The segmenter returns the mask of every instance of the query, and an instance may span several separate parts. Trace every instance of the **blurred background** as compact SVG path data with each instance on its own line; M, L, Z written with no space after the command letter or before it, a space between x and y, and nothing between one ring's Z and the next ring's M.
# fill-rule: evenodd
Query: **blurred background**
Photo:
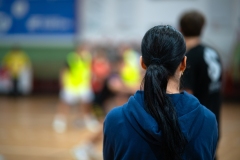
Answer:
M118 0L0 0L0 160L9 160L62 159L66 160L77 159L86 159L84 153L74 152L93 138L97 132L89 130L88 127L83 127L78 121L78 106L71 107L66 129L60 131L52 126L61 98L58 93L62 90L61 80L62 82L61 72L66 65L67 57L71 52L77 52L80 45L84 44L93 61L100 57L104 60L90 67L93 76L90 80L93 93L97 95L101 94L106 82L117 73L119 77L110 82L109 89L119 96L106 98L106 103L93 102L93 105L101 107L93 107L94 115L99 115L100 111L103 118L107 108L124 103L127 99L126 95L131 94L131 90L136 88L128 85L125 79L129 75L121 75L117 64L138 67L134 62L128 64L125 55L134 56L141 56L140 45L143 36L150 27L161 24L169 24L178 29L178 21L182 13L189 10L196 9L200 11L205 15L207 22L204 29L202 38L203 42L208 44L218 50L222 59L224 76L222 88L223 102L221 113L221 137L217 155L219 160L236 160L240 159L240 81L240 0ZM94 144L98 156L90 156L90 159L101 159L102 144L100 140ZM118 88L111 88L112 82L116 86L123 86L129 89L129 93L119 93ZM137 73L141 77L142 71L133 71L127 74ZM10 72L6 65L11 66ZM118 84L119 79L123 84Z

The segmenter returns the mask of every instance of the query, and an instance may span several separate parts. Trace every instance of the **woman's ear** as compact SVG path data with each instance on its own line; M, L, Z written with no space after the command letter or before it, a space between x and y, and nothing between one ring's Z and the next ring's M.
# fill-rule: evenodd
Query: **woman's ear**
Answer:
M182 73L185 71L187 63L187 57L185 55L180 65L180 71L182 71Z
M143 61L142 56L140 56L140 62L141 66L145 71L147 68Z

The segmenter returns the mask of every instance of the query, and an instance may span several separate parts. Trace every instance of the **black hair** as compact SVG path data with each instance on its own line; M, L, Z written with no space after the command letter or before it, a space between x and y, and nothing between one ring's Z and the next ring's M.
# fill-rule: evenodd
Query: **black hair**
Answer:
M201 34L202 29L205 23L205 19L203 15L203 14L198 11L196 11L192 10L194 11L189 11L184 13L181 17L179 23L181 30L182 34L186 37L189 37L200 36Z
M177 159L181 159L181 154L182 154L187 143L186 139L181 131L178 121L178 118L174 107L170 99L167 95L166 91L169 77L174 76L175 72L179 65L182 61L185 55L186 49L184 38L181 33L172 27L168 25L159 25L161 26L156 26L147 31L142 40L141 48L143 63L147 66L146 72L141 86L142 90L144 87L144 98L145 108L148 113L152 115L157 122L162 132L162 142L161 146L165 159L169 159L173 160Z

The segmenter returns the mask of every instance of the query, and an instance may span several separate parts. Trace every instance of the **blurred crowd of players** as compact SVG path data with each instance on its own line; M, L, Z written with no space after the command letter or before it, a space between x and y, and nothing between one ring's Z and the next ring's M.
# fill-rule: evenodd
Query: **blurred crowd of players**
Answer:
M126 102L130 95L134 94L136 90L140 88L140 85L144 72L141 68L139 62L140 53L130 45L126 44L121 44L115 48L108 48L101 46L93 47L86 43L83 43L78 46L74 52L68 54L65 65L61 73L61 80L60 101L57 108L57 112L53 121L53 127L56 132L63 133L67 128L67 118L69 114L70 106L78 104L80 110L78 118L80 119L80 123L90 131L95 133L83 143L73 149L74 156L78 159L89 159L89 156L94 157L102 157L96 149L94 149L97 143L102 140L102 129L103 121L105 116L111 108L121 105Z
M62 133L67 130L71 108L73 106L78 106L78 125L86 128L91 132L95 133L93 137L86 141L86 145L77 146L74 150L75 157L87 157L86 149L96 140L101 140L102 134L102 126L105 115L112 108L121 105L127 101L127 99L139 89L144 72L141 68L139 62L140 55L138 46L122 43L113 47L106 47L106 45L92 45L91 43L83 42L77 45L74 51L67 54L64 64L61 70L59 67L60 74L59 81L60 87L56 113L53 118L52 125L53 129L58 133ZM24 95L30 94L32 89L32 70L31 61L25 52L17 47L13 47L3 58L0 69L0 77L1 81L0 86L1 93L13 96Z
M96 45L94 46L89 43L84 42L79 44L74 51L68 54L66 58L65 63L62 69L60 69L60 94L59 92L60 101L57 108L57 114L53 123L54 129L58 132L64 132L66 129L66 118L68 114L70 106L77 105L81 106L80 109L81 116L85 119L90 118L86 115L91 112L93 106L101 109L101 114L105 113L113 106L120 105L132 94L139 88L143 72L140 68L139 61L139 55L138 48L134 48L127 44L121 44L116 47L109 48L102 45ZM8 94L13 96L30 94L32 87L32 72L31 61L25 52L18 47L14 47L2 58L0 69L0 77L1 81L0 86L1 93Z
M141 69L139 62L140 55L138 45L131 45L124 43L110 47L106 45L95 45L86 42L82 42L77 45L74 51L67 54L63 67L58 69L60 73L59 80L59 101L56 106L57 110L53 118L52 126L54 131L58 133L62 133L66 131L69 123L74 123L69 120L72 105L78 108L77 118L78 126L85 127L95 135L87 141L88 144L84 145L84 150L90 143L94 143L95 140L101 140L102 134L102 126L103 120L107 112L112 108L121 105L127 101L127 99L139 89L145 71ZM21 48L17 47L13 47L9 52L5 54L0 64L0 93L15 97L21 95L30 95L32 90L33 74L31 60ZM75 156L84 157L85 152L82 147L77 146L74 151Z
M67 54L64 64L61 70L59 67L60 74L59 81L60 87L59 98L60 100L57 106L57 112L53 121L53 127L56 132L63 133L67 128L67 119L71 106L80 106L79 116L83 121L85 126L92 131L96 129L97 122L93 114L93 109L98 116L103 116L114 106L120 105L127 100L129 96L139 89L142 78L143 72L140 68L139 61L140 53L136 50L140 50L135 46L124 43L111 47L104 45L92 45L91 43L81 42L75 48L75 50ZM17 47L13 47L9 52L5 54L1 62L0 71L0 88L1 94L12 95L10 96L27 95L31 93L32 89L33 74L31 60L21 48Z
M62 70L60 76L60 101L57 108L57 112L53 122L53 127L55 131L60 133L65 131L67 127L67 119L69 112L70 106L79 105L80 109L79 116L85 126L91 131L95 131L99 124L99 120L96 119L96 115L102 117L113 107L123 104L131 94L132 94L139 88L142 78L143 70L140 69L139 60L140 54L134 49L130 45L124 44L119 45L118 47L112 50L103 46L95 46L93 47L87 43L82 43L76 47L76 50L68 54L66 60L65 65Z

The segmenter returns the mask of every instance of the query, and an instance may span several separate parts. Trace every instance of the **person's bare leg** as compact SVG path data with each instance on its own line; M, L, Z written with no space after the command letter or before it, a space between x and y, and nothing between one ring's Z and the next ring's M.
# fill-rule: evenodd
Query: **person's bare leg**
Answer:
M87 128L88 129L93 132L96 132L99 126L99 123L95 116L94 116L92 108L92 104L90 103L81 103L80 108L80 117L83 121L85 125Z
M53 127L55 131L59 133L63 133L66 129L67 125L67 119L69 114L70 106L65 102L61 100L57 106L57 112L54 118L53 123Z

